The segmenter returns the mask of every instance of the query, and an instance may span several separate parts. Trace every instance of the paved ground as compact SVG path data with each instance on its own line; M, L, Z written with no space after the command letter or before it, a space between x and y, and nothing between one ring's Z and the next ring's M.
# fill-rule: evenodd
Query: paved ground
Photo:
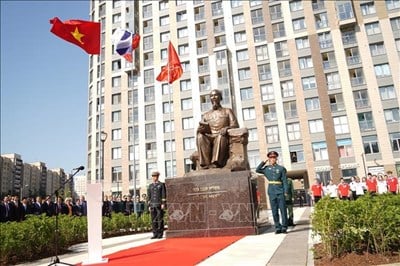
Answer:
M246 236L238 241L200 263L199 266L220 265L250 265L254 266L261 265L281 266L314 265L311 251L312 241L310 234L310 228L309 217L311 210L308 206L301 208L295 208L294 213L295 222L297 226L289 228L288 234L274 234L274 228L270 227L262 233L258 235ZM107 255L118 251L160 241L163 239L151 240L151 233L133 235L103 239L103 257L107 257ZM87 243L74 246L71 253L66 254L59 256L59 260L64 263L73 264L80 263L88 258L87 247ZM54 261L55 257L22 264L31 266L48 265ZM261 216L261 220L272 220L270 212L265 211Z

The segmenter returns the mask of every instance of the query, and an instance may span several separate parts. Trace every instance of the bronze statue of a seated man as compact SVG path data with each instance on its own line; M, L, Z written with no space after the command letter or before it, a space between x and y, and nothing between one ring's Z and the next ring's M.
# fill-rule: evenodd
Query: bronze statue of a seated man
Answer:
M232 109L222 107L220 103L222 99L222 93L218 90L212 90L210 93L210 98L212 106L212 109L204 114L197 130L197 145L200 169L219 168L224 167L229 156L229 141L228 130L234 128L239 128L236 116L234 114Z

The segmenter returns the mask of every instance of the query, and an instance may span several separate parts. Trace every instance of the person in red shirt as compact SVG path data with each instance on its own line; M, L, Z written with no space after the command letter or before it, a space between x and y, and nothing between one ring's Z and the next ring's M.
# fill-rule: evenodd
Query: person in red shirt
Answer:
M393 194L397 194L399 189L398 178L392 175L392 171L388 170L390 171L387 171L388 178L387 179L388 191Z
M376 194L377 188L377 180L376 175L372 175L371 173L368 173L368 177L366 181L366 184L368 192L373 195Z
M345 182L343 178L341 178L341 181L339 185L338 186L339 198L342 200L348 200L349 198L350 189L350 185L346 182Z
M316 177L315 182L311 187L312 196L315 204L320 200L323 195L323 188L321 184L319 179L317 178Z

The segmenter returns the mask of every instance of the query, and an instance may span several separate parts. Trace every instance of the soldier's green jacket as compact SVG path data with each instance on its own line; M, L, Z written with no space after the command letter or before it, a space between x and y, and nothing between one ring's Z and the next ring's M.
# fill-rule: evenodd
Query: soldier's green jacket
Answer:
M286 175L286 168L282 166L277 164L271 165L266 165L264 161L257 166L256 171L258 173L262 174L266 177L269 182L274 181L281 182L283 183L279 185L269 184L268 189L268 194L273 194L275 195L284 193L287 194L288 192L288 183Z

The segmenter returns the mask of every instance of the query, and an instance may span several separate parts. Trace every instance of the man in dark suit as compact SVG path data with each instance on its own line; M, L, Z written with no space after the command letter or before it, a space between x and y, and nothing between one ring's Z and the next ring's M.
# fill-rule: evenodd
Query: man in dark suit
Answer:
M153 235L152 239L159 238L163 238L164 224L163 218L166 201L166 191L165 184L159 181L159 177L160 173L157 171L153 171L152 174L153 183L150 184L148 188L148 194L149 210L151 215L152 223Z

